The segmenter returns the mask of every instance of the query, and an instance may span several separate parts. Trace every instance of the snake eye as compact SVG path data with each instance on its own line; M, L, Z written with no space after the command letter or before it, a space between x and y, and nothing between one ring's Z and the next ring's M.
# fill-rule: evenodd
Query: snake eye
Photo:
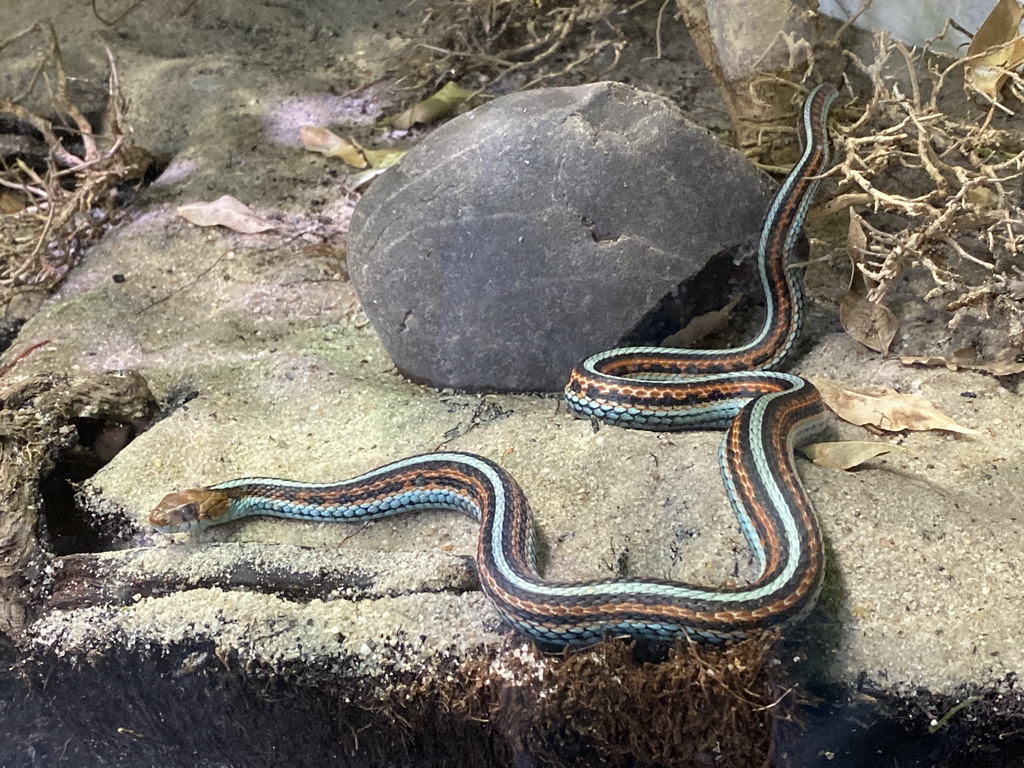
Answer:
M190 523L199 520L199 505L193 502L191 503L185 504L178 508L178 513L182 522L186 522Z

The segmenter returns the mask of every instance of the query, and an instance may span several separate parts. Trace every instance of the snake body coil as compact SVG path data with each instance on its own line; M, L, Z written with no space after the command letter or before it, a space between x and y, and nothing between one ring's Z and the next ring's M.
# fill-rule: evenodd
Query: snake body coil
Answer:
M659 642L683 635L712 642L745 637L758 628L781 625L806 613L817 597L824 569L823 548L818 522L795 469L792 449L818 426L823 408L815 387L799 377L773 371L791 354L802 323L802 293L799 277L786 267L829 155L826 119L837 94L831 85L821 85L810 93L798 123L804 152L771 203L763 225L757 259L768 312L760 332L749 343L732 349L676 350L654 347L615 349L589 357L572 372L565 394L570 408L578 415L625 427L653 430L726 429L719 457L728 496L760 568L760 576L748 586L712 588L658 579L622 578L572 582L544 581L536 565L533 516L518 482L490 460L466 453L436 453L406 458L340 483L308 483L266 478L244 478L168 495L151 514L151 524L165 532L192 530L254 514L318 521L353 521L377 518L419 509L450 509L470 515L481 524L476 557L482 587L507 622L546 646L584 645L618 634Z

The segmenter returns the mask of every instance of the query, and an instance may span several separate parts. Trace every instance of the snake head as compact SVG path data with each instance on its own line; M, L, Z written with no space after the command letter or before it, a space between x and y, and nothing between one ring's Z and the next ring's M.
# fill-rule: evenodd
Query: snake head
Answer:
M159 531L165 533L175 533L189 531L196 531L224 520L228 510L229 498L224 494L206 489L189 489L166 495L149 515L149 522Z

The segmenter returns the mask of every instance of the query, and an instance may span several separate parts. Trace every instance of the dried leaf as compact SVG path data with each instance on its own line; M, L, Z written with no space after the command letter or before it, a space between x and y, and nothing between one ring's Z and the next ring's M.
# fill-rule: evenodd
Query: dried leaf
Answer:
M189 222L198 226L223 226L244 234L253 234L275 229L275 224L259 217L249 208L234 197L226 195L212 202L188 204L178 207L178 214Z
M436 93L395 117L386 118L382 123L389 124L401 130L406 130L416 124L428 125L448 117L454 113L457 108L469 98L473 92L463 89L453 82L448 82Z
M677 348L686 348L690 347L699 340L715 332L725 329L728 325L729 317L739 302L741 297L737 295L731 298L729 302L719 310L715 310L693 318L684 328L664 339L661 346Z
M29 202L27 197L21 194L11 191L0 189L0 215L8 215L18 213L28 206Z
M884 443L867 441L839 441L835 442L816 443L802 447L801 452L809 459L819 466L835 469L848 470L878 456L892 451L898 448Z
M909 365L921 365L933 367L939 367L944 366L951 371L958 371L965 367L953 358L947 358L936 356L901 356L899 359L902 364Z
M312 126L301 126L300 135L305 149L321 153L327 156L338 157L348 165L358 169L368 169L383 170L397 162L405 153L405 149L388 149L378 150L366 149L353 140L347 140L326 129ZM372 173L368 175L359 174L362 184L380 173Z
M850 258L856 265L867 252L867 238L863 226L863 220L856 212L853 208L849 208L849 221L847 241L847 251Z
M1014 0L998 0L992 11L979 28L967 49L967 58L979 56L965 64L965 90L979 92L990 102L995 101L1008 73L1024 63L1024 39L1020 37L1019 27L1024 14L1024 9Z
M900 322L893 313L885 307L871 302L865 298L854 293L848 293L840 302L840 322L845 331L854 339L870 349L883 354L887 353L896 334Z
M921 430L942 430L966 434L979 434L974 430L961 426L940 411L928 400L916 395L902 394L888 388L880 388L879 394L870 394L842 388L837 384L821 377L811 379L827 405L841 418L853 424L876 427L884 431Z
M950 371L969 370L991 374L997 376L1004 376L1024 373L1024 354L1021 350L1014 348L1007 348L999 352L989 361L977 360L975 355L969 356L960 352L955 353L951 358L932 356L900 356L900 362L906 365L944 366Z
M357 190L384 172L388 168L371 168L352 175L348 178L348 182L352 189Z
M327 156L338 157L354 168L360 169L367 168L370 164L361 147L356 144L351 143L324 128L313 126L301 126L299 130L303 146L307 150L321 153Z
M852 270L849 289L840 304L840 322L845 331L854 339L868 348L883 354L887 353L899 327L899 321L889 309L867 299L868 287L865 277L856 264L867 249L867 240L860 217L851 208L847 242L847 250L852 262Z
M383 170L393 165L408 151L404 149L395 149L373 150L360 148L367 159L372 169Z
M1000 200L999 194L990 188L982 186L976 186L969 189L965 194L965 199L973 206L983 211L989 211L998 207Z

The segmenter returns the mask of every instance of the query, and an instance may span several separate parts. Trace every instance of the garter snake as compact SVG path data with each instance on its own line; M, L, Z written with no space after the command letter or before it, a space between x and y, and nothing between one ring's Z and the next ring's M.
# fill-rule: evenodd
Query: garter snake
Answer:
M760 331L750 342L732 349L677 350L655 347L621 348L593 355L574 369L565 390L567 403L575 414L626 427L652 430L725 429L719 460L727 492L761 572L749 585L713 588L652 578L619 578L573 582L544 581L536 564L533 518L522 489L508 473L486 458L464 453L435 453L406 458L343 482L309 483L267 478L242 478L168 495L149 516L152 524L164 533L191 530L251 515L268 515L317 521L363 521L418 509L448 509L466 513L481 523L476 558L482 588L508 623L546 646L585 645L614 634L659 641L682 635L713 642L744 637L757 628L780 625L803 615L817 598L824 570L823 547L818 522L795 469L793 450L819 422L824 408L814 387L801 377L773 371L791 354L802 323L801 279L787 266L821 176L829 163L828 112L838 95L831 85L820 85L807 96L798 124L803 152L765 213L757 260L768 313Z

